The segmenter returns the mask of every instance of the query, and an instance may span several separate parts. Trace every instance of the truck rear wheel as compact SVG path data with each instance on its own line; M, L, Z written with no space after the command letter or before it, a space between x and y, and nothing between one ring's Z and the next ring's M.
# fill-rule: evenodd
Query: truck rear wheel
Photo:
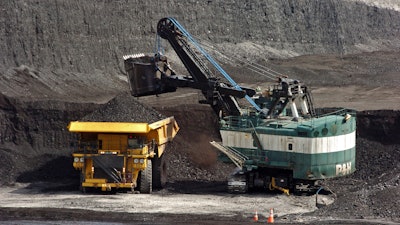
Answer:
M167 181L167 162L165 161L163 156L159 157L156 157L152 159L152 169L153 173L152 176L152 180L153 188L155 188L160 189L164 187Z
M140 193L150 194L152 191L152 162L151 160L147 160L147 166L144 170L140 172L139 189Z

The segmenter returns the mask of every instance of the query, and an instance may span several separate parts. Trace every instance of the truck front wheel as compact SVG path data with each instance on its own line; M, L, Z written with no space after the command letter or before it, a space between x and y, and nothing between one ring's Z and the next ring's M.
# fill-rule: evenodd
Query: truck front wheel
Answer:
M144 170L140 172L139 177L139 189L140 193L150 194L152 191L152 162L151 160L147 160L147 166Z

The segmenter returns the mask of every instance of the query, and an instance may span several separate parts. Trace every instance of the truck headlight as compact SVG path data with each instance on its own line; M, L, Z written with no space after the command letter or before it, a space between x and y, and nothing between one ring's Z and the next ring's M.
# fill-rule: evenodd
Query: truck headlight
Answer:
M84 162L84 158L82 156L80 159L80 162L84 163L82 162Z
M135 163L139 163L139 159L135 158L133 162Z
M74 162L79 162L79 158L77 157L75 157L74 160Z
M140 159L140 163L144 163L144 159Z

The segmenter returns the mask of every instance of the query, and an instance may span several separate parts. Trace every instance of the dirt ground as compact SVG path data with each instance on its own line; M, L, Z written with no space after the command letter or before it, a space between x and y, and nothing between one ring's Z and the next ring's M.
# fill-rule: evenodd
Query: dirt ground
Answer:
M237 195L227 194L224 190L223 183L218 183L213 187L208 184L197 184L195 189L182 194L177 185L171 184L165 189L151 194L151 196L143 194L130 194L124 193L113 195L109 195L89 194L83 195L77 191L56 191L58 187L48 187L47 190L42 190L47 184L38 184L30 186L7 188L2 188L0 194L2 201L2 207L9 208L37 208L89 209L96 212L124 212L130 214L148 214L149 221L154 214L175 215L186 215L176 222L183 222L191 219L189 215L202 217L209 216L227 220L250 221L255 212L259 214L260 220L268 217L269 212L269 208L274 208L277 215L284 217L289 214L300 214L316 210L315 198L310 196L291 196L260 193L256 193L244 195ZM325 195L325 200L331 200ZM152 222L160 222L155 220Z

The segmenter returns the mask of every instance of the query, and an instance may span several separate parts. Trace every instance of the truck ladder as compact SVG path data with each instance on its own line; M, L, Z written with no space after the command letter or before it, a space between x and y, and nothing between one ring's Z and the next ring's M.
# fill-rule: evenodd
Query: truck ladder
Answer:
M238 151L233 148L221 145L221 144L214 141L210 142L210 144L229 157L235 165L241 169L242 169L246 160L249 158Z

